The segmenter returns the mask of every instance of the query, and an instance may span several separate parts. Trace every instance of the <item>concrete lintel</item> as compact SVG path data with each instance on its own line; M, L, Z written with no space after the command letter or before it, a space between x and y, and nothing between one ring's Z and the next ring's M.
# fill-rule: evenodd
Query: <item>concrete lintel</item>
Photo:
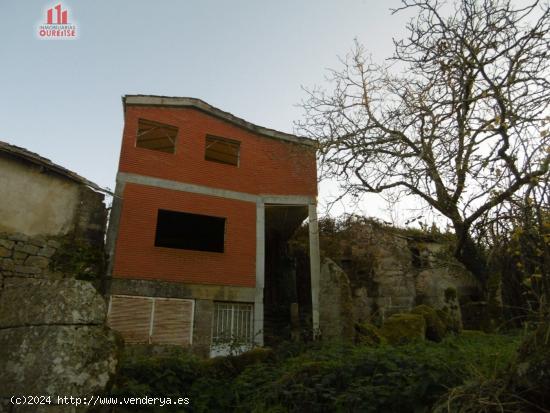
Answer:
M254 341L259 346L263 346L263 332L264 310L264 305L263 301L264 297L265 271L265 206L262 202L258 201L256 205L256 285L254 305Z
M309 238L310 260L311 282L312 306L312 320L314 337L320 333L319 328L319 300L320 278L320 262L319 239L319 235L317 213L315 204L309 204Z
M296 206L305 205L316 204L316 197L312 196L298 195L261 195L264 204L275 204L291 206L292 205Z
M255 299L255 288L251 287L197 284L188 284L162 281L152 280L143 280L120 278L116 277L111 279L110 293L112 294L170 298L193 299L235 302L245 302L252 303Z
M119 172L117 176L117 181L144 185L179 191L194 193L205 195L256 203L259 198L257 195L247 193L228 190L193 184L147 176L130 173Z

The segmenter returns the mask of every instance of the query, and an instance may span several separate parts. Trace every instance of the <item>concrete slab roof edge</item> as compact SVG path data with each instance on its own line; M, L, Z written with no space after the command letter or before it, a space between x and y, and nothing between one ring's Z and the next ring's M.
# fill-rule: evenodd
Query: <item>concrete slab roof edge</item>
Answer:
M0 141L0 153L5 153L15 158L29 162L42 167L64 177L87 186L95 190L112 195L112 194L109 190L105 189L72 171L52 162L51 160L41 156L24 148L13 145L3 141Z
M151 95L126 95L122 97L124 111L128 105L147 106L184 107L194 108L248 130L266 137L283 140L299 144L313 147L317 147L317 141L313 139L298 136L259 126L231 114L208 104L200 99L188 97L175 97Z

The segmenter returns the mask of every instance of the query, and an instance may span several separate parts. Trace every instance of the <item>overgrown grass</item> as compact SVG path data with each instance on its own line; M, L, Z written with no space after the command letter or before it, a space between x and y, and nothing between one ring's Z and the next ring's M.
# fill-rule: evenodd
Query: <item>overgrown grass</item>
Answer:
M189 397L192 403L183 409L171 408L144 409L142 406L133 411L253 412L428 412L436 401L450 388L480 377L493 377L507 366L513 358L520 340L519 335L492 335L467 332L463 335L447 338L441 343L424 342L395 347L386 345L377 347L359 346L331 343L317 343L306 346L289 344L274 351L258 350L248 355L210 360L201 360L185 355L142 359L130 358L124 359L112 393L119 396L156 396Z

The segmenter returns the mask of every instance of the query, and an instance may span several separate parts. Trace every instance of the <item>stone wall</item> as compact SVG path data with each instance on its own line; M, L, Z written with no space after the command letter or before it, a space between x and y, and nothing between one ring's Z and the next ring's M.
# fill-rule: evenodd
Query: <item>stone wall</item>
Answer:
M353 338L354 324L353 304L349 279L345 273L331 259L326 259L322 262L320 277L320 295L323 299L322 304L319 309L320 323L320 328L323 338L330 339Z
M457 301L466 301L480 293L480 283L457 261L452 257L449 243L426 235L416 235L365 220L350 225L346 230L340 233L336 231L321 233L321 246L326 257L334 258L334 264L324 264L321 281L322 285L320 298L321 324L328 325L330 336L335 334L333 318L338 314L345 314L351 306L353 322L358 323L380 321L395 313L407 312L417 305L426 304L436 308L446 308L455 312L456 318L461 319ZM347 316L340 316L341 323L346 323ZM350 306L342 297L350 296Z
M100 393L104 389L115 370L120 340L105 326L106 304L104 299L89 282L75 279L71 274L51 270L52 258L61 253L64 243L59 238L31 237L26 235L0 233L0 372L0 411L13 412L39 411L29 406L14 406L9 401L10 396L35 395L69 396L83 396ZM55 411L74 411L72 406L59 407Z

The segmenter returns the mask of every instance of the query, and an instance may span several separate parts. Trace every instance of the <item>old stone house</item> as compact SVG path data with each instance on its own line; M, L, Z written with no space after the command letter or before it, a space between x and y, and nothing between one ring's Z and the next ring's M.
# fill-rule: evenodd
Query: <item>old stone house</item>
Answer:
M104 191L92 182L37 154L5 142L0 142L0 392L0 411L15 411L10 397L49 394L68 394L78 397L102 391L116 369L117 338L105 325L107 304L90 281L80 279L73 269L82 264L88 277L100 278L104 251L104 237L107 213L104 203ZM85 251L90 260L79 260L78 251ZM58 267L53 262L65 264ZM60 408L55 411L70 411Z
M30 236L63 236L69 233L103 245L106 216L103 191L98 185L75 173L37 154L20 147L0 141L0 232L21 233Z
M194 98L128 95L123 98L124 128L114 201L109 225L107 246L111 264L109 269L110 291L109 324L123 334L127 343L177 344L191 347L204 354L226 353L228 346L247 346L254 342L262 346L265 331L264 316L272 303L265 292L272 288L265 257L274 255L276 240L287 240L304 219L309 218L311 281L310 304L313 329L318 326L318 298L319 258L316 209L317 182L316 177L315 141L255 125Z

